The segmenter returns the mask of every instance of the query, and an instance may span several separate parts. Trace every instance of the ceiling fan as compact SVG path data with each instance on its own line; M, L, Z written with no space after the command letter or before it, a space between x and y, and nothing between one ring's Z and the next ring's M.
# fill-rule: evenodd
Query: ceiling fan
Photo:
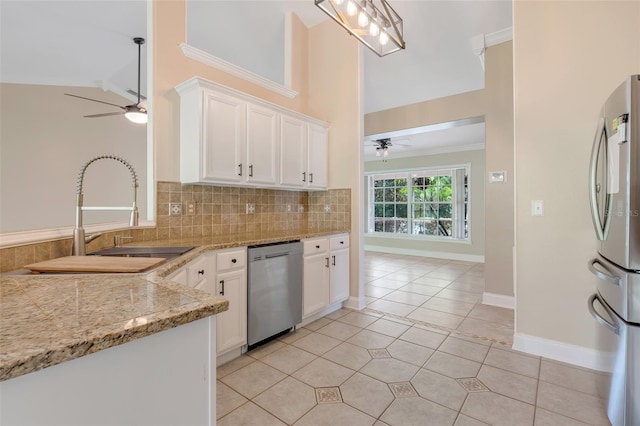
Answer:
M391 138L384 138L380 139L369 141L375 143L372 146L376 147L376 156L380 156L387 157L389 154L389 147L393 146L393 143L391 142ZM399 142L404 142L409 141L406 139L401 139L396 141L396 145L405 147L410 145Z
M140 77L141 55L141 45L145 43L145 39L140 37L133 38L133 42L138 45L138 88L136 93L131 90L126 91L137 96L137 103L131 105L123 106L99 100L84 97L67 93L65 95L87 100L113 106L117 107L123 110L122 112L103 113L83 116L87 118L93 118L120 115L124 115L126 118L135 123L142 124L147 123L147 117L146 98L140 94Z

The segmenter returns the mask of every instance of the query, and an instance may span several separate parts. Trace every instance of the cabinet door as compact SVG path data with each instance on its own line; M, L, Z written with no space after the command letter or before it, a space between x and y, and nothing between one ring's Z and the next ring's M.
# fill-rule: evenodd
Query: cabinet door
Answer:
M246 180L251 183L275 185L277 181L277 172L278 122L278 114L274 111L248 103L247 108L247 161Z
M217 354L221 354L226 351L244 345L247 341L246 336L247 329L246 320L247 316L246 269L217 274L217 286L216 296L226 298L229 302L229 309L217 315Z
M316 312L328 306L330 294L329 281L329 253L304 257L304 261L303 268L304 272L303 287L303 317Z
M328 128L314 124L309 124L308 127L308 185L311 188L327 188L328 166Z
M283 115L281 119L281 141L280 184L291 187L304 187L307 183L307 172L306 168L307 164L306 160L307 156L306 152L307 136L306 123L296 118Z
M221 182L242 182L246 167L243 162L246 139L245 134L245 115L246 103L238 99L214 92L204 91L204 116L202 132L202 153L203 169L201 178L205 181Z
M331 275L330 282L331 286L330 299L330 304L346 300L349 296L349 249L343 249L331 252Z

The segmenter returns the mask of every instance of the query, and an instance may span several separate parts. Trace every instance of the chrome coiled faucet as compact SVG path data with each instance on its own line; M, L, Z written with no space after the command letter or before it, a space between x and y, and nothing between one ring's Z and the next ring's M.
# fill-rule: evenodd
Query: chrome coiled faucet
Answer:
M103 154L92 158L83 165L78 175L77 182L77 192L76 215L75 226L73 232L73 240L72 255L77 256L82 256L86 254L86 244L96 238L99 234L89 237L85 237L85 232L83 226L83 210L103 211L112 210L125 210L131 212L130 217L129 226L138 226L139 220L139 216L137 204L137 194L138 182L137 175L133 166L120 156L108 154ZM132 177L133 187L133 203L132 207L91 207L83 206L83 186L84 176L87 169L94 162L103 159L109 159L117 161L121 163L127 167Z

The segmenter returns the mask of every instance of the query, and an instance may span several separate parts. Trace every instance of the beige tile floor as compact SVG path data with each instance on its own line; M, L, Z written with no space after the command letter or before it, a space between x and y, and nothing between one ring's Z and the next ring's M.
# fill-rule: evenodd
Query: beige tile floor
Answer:
M363 312L342 309L244 355L218 368L217 413L218 425L435 425L473 426L478 425L531 425L542 426L609 425L601 395L605 376L599 373L510 350L513 316L511 310L491 308L478 303L484 284L481 264L368 253L365 257L368 305Z

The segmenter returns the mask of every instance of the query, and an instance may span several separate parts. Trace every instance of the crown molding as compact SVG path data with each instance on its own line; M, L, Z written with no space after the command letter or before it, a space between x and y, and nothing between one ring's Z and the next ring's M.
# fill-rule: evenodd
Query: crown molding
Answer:
M502 30L487 34L484 35L485 41L485 47L489 47L509 41L513 40L513 34L512 27L509 27Z
M231 63L185 43L181 43L179 46L186 57L195 60L252 83L289 98L295 98L299 93L296 91L281 85L259 75Z

